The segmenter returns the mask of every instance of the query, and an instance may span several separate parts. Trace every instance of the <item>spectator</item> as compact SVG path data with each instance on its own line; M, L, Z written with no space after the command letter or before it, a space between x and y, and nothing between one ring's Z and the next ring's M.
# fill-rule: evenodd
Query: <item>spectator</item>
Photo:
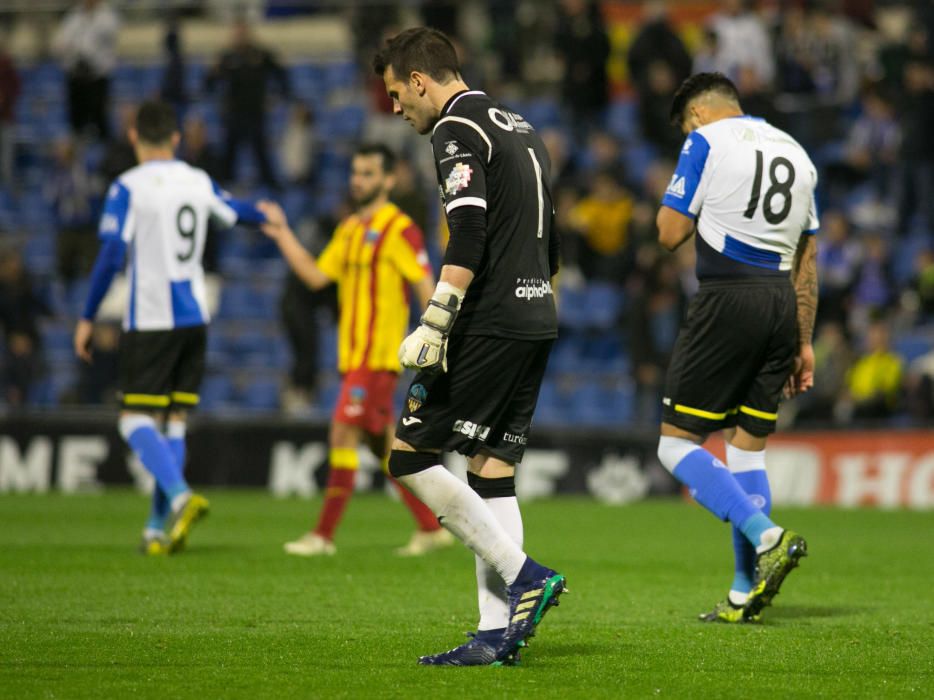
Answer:
M861 102L861 113L850 129L846 139L842 160L829 166L827 172L832 201L840 201L854 186L871 180L876 203L887 201L901 147L901 130L891 102L877 87L868 87L863 92Z
M78 157L76 145L71 137L63 137L54 146L54 167L46 183L44 194L54 213L57 229L57 273L66 285L71 285L76 279L86 277L90 272L97 254L95 203L98 192L98 186L87 170L82 158Z
M15 407L20 407L26 402L30 389L42 373L42 353L41 338L38 327L38 317L51 315L47 305L38 295L18 253L9 250L0 252L0 329L4 331L3 370L0 379L0 399Z
M409 216L422 231L428 230L427 226L429 213L429 203L425 195L426 189L419 183L417 174L411 162L403 157L396 161L395 173L395 185L390 195L390 200L396 204L401 210Z
M181 49L179 30L179 23L177 17L172 16L167 25L164 40L164 46L166 53L166 67L163 74L160 92L161 99L175 109L178 122L183 123L188 100L185 84L186 72L184 58Z
M675 153L680 146L681 136L669 123L671 96L680 85L691 73L692 60L683 43L668 21L666 5L662 2L653 2L646 5L645 21L629 48L628 63L631 79L638 94L642 133L646 138L665 153Z
M234 168L240 145L247 142L252 149L259 170L262 183L274 189L279 188L270 162L266 131L267 99L271 82L275 83L284 99L290 96L287 74L272 52L256 43L246 21L240 20L235 23L231 48L224 52L206 78L206 86L209 91L222 84L224 92L222 112L224 116L226 135L224 176L227 181L234 180Z
M14 156L14 133L13 129L15 112L21 86L19 76L11 57L6 51L2 43L0 43L0 185L11 186L14 182L13 174Z
M897 407L901 387L903 367L903 359L890 349L890 337L887 323L883 320L876 320L869 326L866 336L866 346L865 353L857 359L847 376L847 388L841 412L845 420L847 416L857 420L889 418L893 416Z
M934 322L934 250L926 249L915 260L915 273L909 285L909 293L913 296L920 320L926 323Z
M918 424L925 426L930 426L934 415L934 348L928 352L912 361L907 370L905 382L906 401L909 413Z
M853 291L853 311L851 315L851 323L858 328L864 327L868 318L887 309L895 299L896 287L892 272L885 240L880 235L874 234L863 238L864 257L854 280Z
M71 11L67 13L52 40L53 49L60 59L67 76L67 94L69 118L72 130L77 135L106 139L110 132L108 117L110 76L116 64L116 48L119 25L118 17L108 3L101 0L80 0Z
M913 218L916 214L921 214L929 238L934 240L934 131L931 127L934 122L934 68L929 54L912 57L906 64L904 70L904 93L899 112L904 132L901 155L898 169L898 217L897 230L900 235L906 235L910 232Z
M644 285L631 297L629 320L629 337L636 394L637 413L645 423L657 423L661 418L662 397L664 378L680 325L684 300L680 285L678 265L674 256L658 257Z
M290 185L308 184L313 171L314 160L316 155L314 123L314 116L306 104L296 103L290 110L289 118L282 135L279 145L279 158L284 176Z
M105 186L131 168L137 165L135 150L129 140L129 130L135 127L137 108L136 104L122 104L119 111L119 128L117 134L107 142L100 168L100 179Z
M618 172L606 168L595 176L591 192L583 198L570 213L570 224L576 234L562 242L577 248L576 259L585 278L613 281L621 280L625 263L624 256L633 208L633 199L622 183L622 179Z
M716 69L734 81L747 106L748 98L767 91L771 86L775 72L775 62L769 37L763 22L753 9L750 0L725 0L721 3L722 11L712 18L711 27L716 34L717 52L715 58ZM746 109L750 114L755 112L750 109Z
M818 248L818 262L820 289L820 301L818 312L821 320L840 322L845 322L849 306L849 297L860 267L862 255L860 243L852 239L848 221L841 211L830 210L824 213L821 218L821 244Z
M610 53L610 44L604 21L597 3L590 0L561 0L555 37L555 49L563 64L563 74L561 92L564 104L569 105L575 131L579 135L587 132L602 116L608 102L607 63Z

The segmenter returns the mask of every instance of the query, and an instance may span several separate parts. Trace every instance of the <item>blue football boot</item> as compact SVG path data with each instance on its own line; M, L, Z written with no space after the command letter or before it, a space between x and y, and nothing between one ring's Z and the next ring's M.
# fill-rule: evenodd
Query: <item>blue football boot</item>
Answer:
M504 629L468 632L469 641L449 651L434 655L423 656L419 658L418 665L467 666L516 665L520 662L518 651L501 661L497 661L497 648L503 637Z
M496 652L497 660L502 663L526 644L526 640L535 634L536 627L550 608L559 604L559 596L566 591L566 580L564 576L535 562L531 558L527 558L517 579L509 588L508 593L510 609L509 623Z

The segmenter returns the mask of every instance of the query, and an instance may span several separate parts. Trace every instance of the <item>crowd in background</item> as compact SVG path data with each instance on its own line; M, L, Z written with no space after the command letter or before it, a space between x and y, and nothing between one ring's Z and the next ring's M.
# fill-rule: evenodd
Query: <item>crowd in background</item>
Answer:
M623 24L629 31L625 41L614 40L612 19L620 4L565 0L556 4L499 0L484 2L357 5L344 11L353 31L356 70L347 84L368 107L358 138L385 141L402 155L395 201L425 228L437 251L446 236L434 200L434 171L424 141L396 116L369 64L374 45L416 18L450 33L463 57L466 82L513 106L538 127L551 155L556 221L563 240L562 291L608 286L624 300L596 329L625 351L627 380L634 389L635 420L656 421L664 373L686 302L696 289L690 244L671 256L657 245L654 217L678 156L682 137L667 121L671 95L683 79L695 71L721 70L737 83L745 110L787 130L805 146L820 170L820 303L815 341L816 388L783 411L783 420L799 424L930 423L934 409L934 134L934 9L919 1L899 30L878 25L882 3L815 0L788 2L724 1L688 33L665 2L647 2ZM184 129L180 156L234 190L285 199L316 199L327 183L345 177L321 157L333 137L317 120L317 104L296 97L284 59L255 39L247 20L232 23L230 46L209 65L195 95L190 91L179 17L166 23L160 96L175 106ZM44 171L42 194L57 227L55 275L66 287L87 278L96 252L95 232L101 197L109 181L135 163L125 130L132 121L132 105L114 105L110 88L121 19L103 0L83 0L63 17L49 47L65 78L69 133L39 148ZM4 345L0 405L29 405L30 386L43 375L41 319L54 313L14 246L4 246L0 259L0 322ZM313 401L320 378L320 335L308 319L333 313L334 293L310 293L292 276L283 278L280 312L294 360L280 399L286 409ZM15 142L17 96L22 88L15 63L0 42L0 193L15 201L24 146ZM63 401L108 403L115 383L117 331L103 323L95 340L98 362L83 369ZM327 210L298 206L297 229L312 250L320 250L348 205L338 198ZM224 242L210 236L205 267L216 271ZM197 107L215 102L221 123L209 125ZM280 128L269 128L273 104L288 113ZM255 233L251 254L265 255L262 237ZM573 305L561 317L574 332ZM914 339L907 353L895 340ZM18 233L0 231L0 245ZM245 150L253 170L238 163Z

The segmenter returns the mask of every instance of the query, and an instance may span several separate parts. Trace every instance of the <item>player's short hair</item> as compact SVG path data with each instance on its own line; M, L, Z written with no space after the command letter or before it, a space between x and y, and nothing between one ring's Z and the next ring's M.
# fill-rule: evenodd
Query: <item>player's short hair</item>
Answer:
M381 157L381 163L384 173L390 173L394 171L397 160L396 154L387 146L381 143L364 143L357 146L354 152L353 156L364 156L377 155Z
M373 67L376 75L383 76L387 68L391 67L395 76L405 81L413 71L425 73L438 82L445 83L459 76L460 72L456 50L446 35L436 29L425 27L417 27L408 29L387 40L386 45L374 56Z
M692 100L706 93L716 93L738 105L740 100L737 89L731 80L721 73L717 72L706 72L693 75L684 81L674 95L670 112L670 120L673 125L680 127L684 118L684 114L687 107Z
M136 119L136 130L140 140L149 144L162 144L168 142L174 133L178 131L177 119L173 108L166 103L155 100L142 102L137 112Z

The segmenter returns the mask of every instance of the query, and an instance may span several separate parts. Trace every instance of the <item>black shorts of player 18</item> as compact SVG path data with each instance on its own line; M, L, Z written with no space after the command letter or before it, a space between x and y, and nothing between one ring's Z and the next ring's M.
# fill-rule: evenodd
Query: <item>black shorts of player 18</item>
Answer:
M737 425L753 435L764 436L775 431L778 408L784 385L792 371L798 346L797 309L795 293L789 279L766 277L732 280L703 280L698 293L690 304L676 343L667 374L663 404L663 421L698 435Z
M448 371L418 372L410 384L395 435L418 450L456 451L471 458L482 451L509 463L521 462L528 440L534 411L553 340L520 340L474 335L457 335L450 338L447 355Z
M199 389L204 375L207 338L206 325L155 331L125 331L121 338L119 356L119 378L120 400L124 408L149 411L176 408L191 409L199 402Z

